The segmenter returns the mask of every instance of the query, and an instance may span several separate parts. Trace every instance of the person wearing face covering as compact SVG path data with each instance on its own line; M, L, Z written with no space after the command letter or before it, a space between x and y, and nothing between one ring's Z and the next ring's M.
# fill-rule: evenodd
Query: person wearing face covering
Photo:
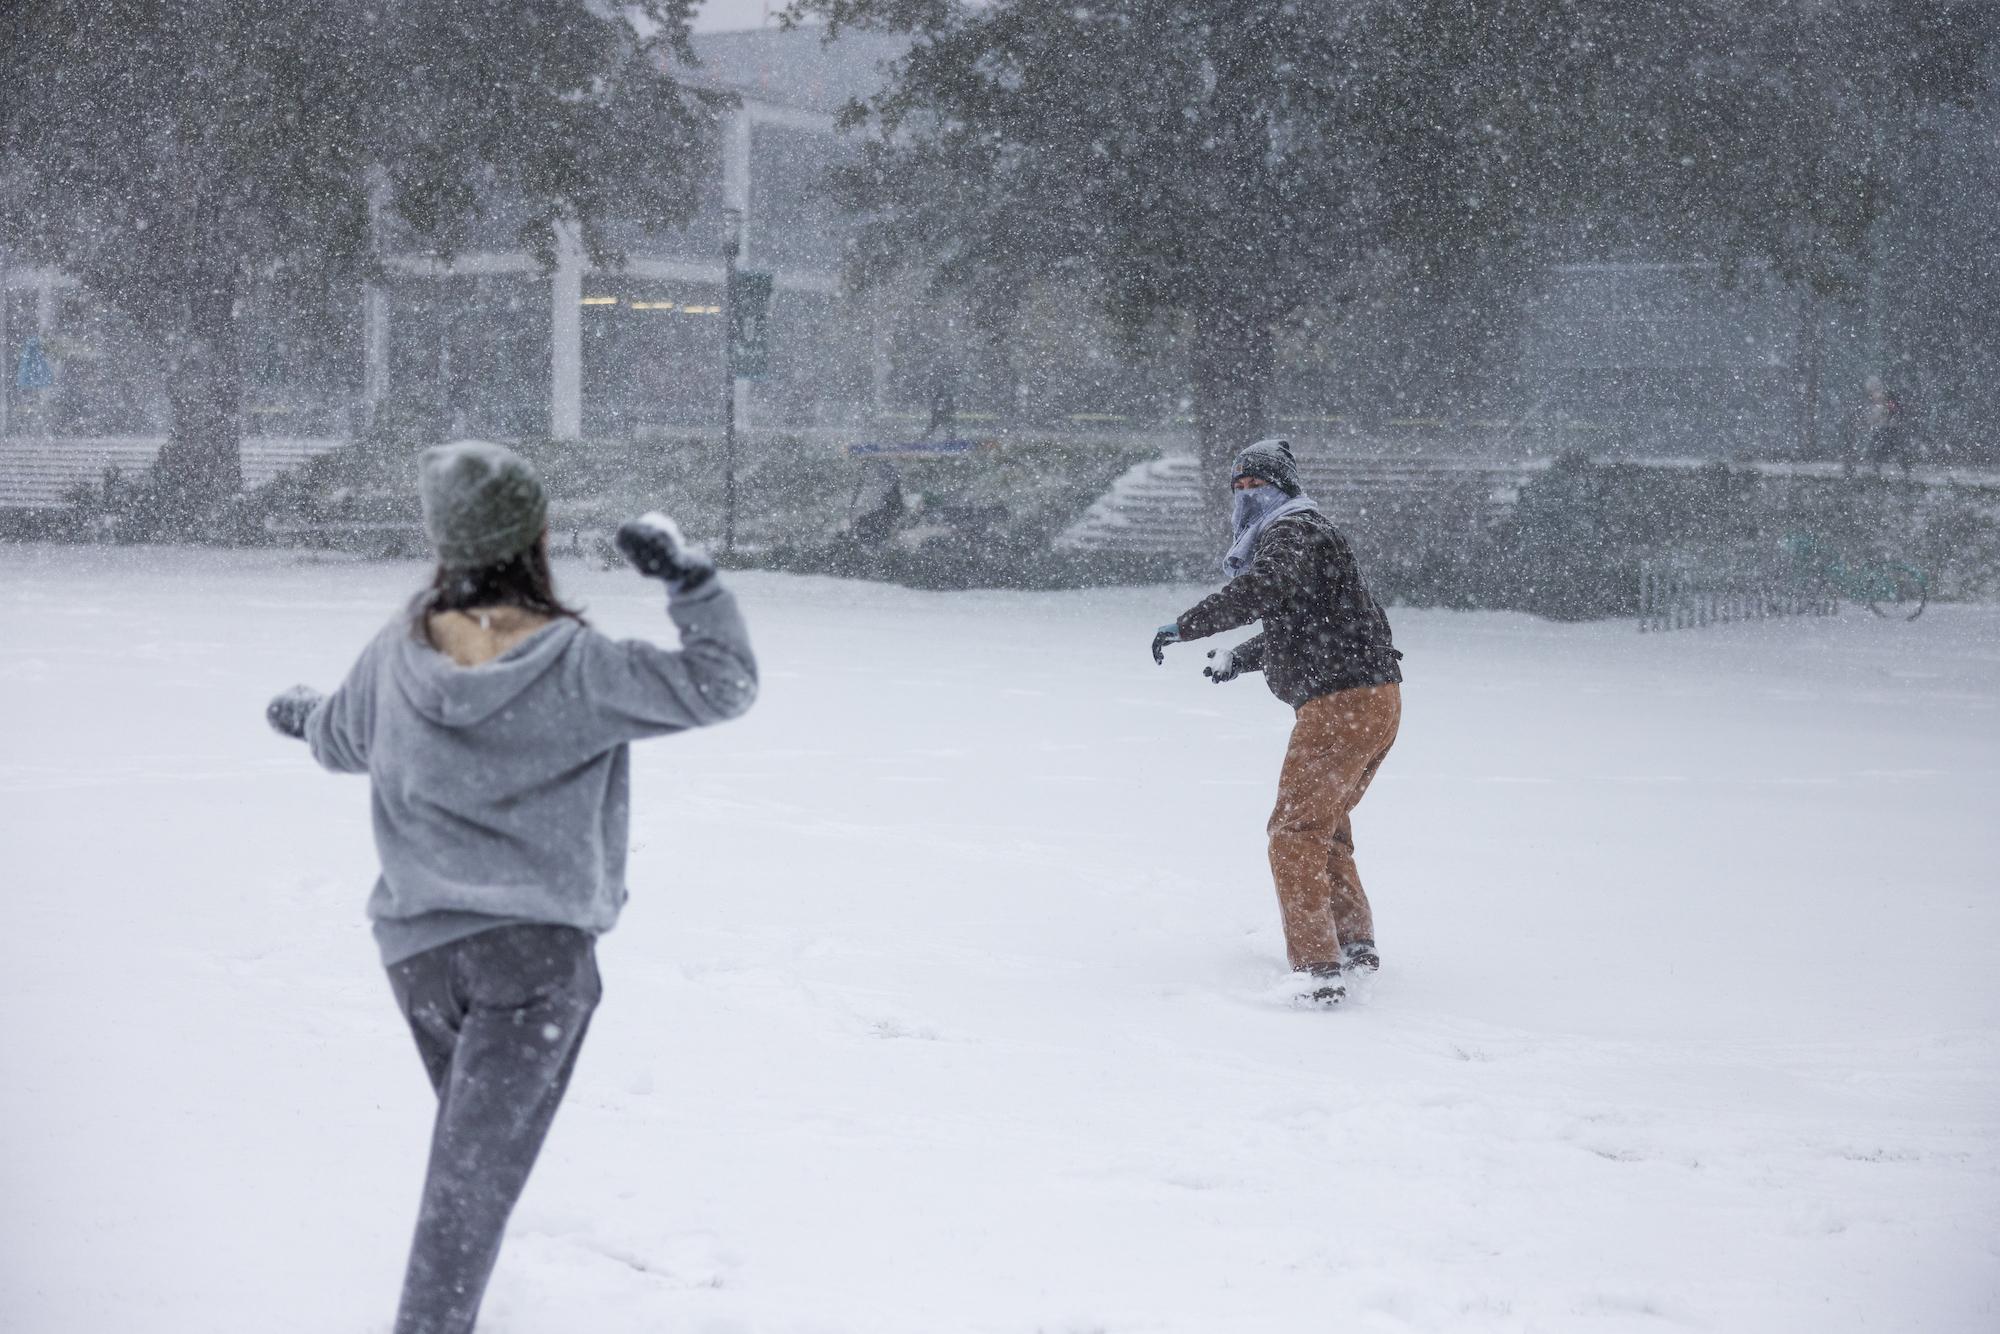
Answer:
M1302 997L1326 1006L1345 998L1344 973L1379 969L1371 907L1356 868L1350 816L1395 741L1400 721L1400 661L1385 614L1366 588L1351 547L1301 488L1297 464L1287 440L1265 439L1240 452L1232 469L1233 541L1221 564L1230 582L1155 634L1153 658L1163 664L1165 646L1262 622L1261 632L1234 648L1211 651L1204 674L1218 685L1261 670L1272 693L1297 712L1267 832L1270 864L1276 887L1290 966L1302 977Z

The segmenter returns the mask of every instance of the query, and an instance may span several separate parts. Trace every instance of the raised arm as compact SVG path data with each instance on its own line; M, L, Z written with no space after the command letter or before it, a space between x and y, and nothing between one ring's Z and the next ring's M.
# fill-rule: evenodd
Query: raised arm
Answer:
M673 595L667 609L681 636L681 647L675 651L641 640L614 641L593 637L585 667L587 696L612 720L619 735L634 738L715 724L740 716L756 701L759 673L745 624L734 596L712 573L694 590Z
M586 689L626 735L638 737L722 722L744 714L756 698L759 673L736 598L718 580L713 561L699 548L687 542L671 519L653 512L620 527L617 546L641 573L667 584L670 615L681 635L681 648L673 651L645 641L595 641L586 664Z

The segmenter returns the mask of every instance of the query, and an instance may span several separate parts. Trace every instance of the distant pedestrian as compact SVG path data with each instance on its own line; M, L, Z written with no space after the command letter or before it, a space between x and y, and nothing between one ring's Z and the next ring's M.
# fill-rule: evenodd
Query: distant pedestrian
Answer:
M1365 587L1352 549L1302 489L1295 458L1287 441L1267 438L1238 455L1232 476L1233 542L1222 563L1231 580L1220 590L1157 631L1152 645L1155 662L1163 662L1166 645L1210 636L1261 620L1262 632L1232 649L1211 651L1205 674L1218 684L1261 670L1272 693L1297 712L1267 833L1290 966L1303 976L1302 997L1327 1006L1345 998L1345 972L1380 968L1371 907L1356 868L1350 817L1395 741L1400 721L1400 666L1387 618Z
M1882 475L1884 464L1895 463L1906 478L1910 475L1915 461L1914 441L1905 405L1879 376L1869 376L1864 385L1866 398L1853 419L1852 433L1856 449L1878 478Z
M900 527L909 508L901 482L900 473L892 461L876 459L864 463L850 508L852 518L847 533L854 543L869 551L879 551L888 544Z
M593 941L614 926L626 896L629 742L723 721L745 712L756 695L757 671L741 615L710 561L659 514L621 527L617 544L641 573L664 581L682 649L601 636L555 594L547 556L546 503L538 477L523 459L499 446L469 441L425 451L418 476L425 523L440 562L431 584L379 633L331 697L298 686L273 700L266 713L276 730L305 740L326 769L369 775L381 873L367 906L383 961L438 1101L426 1181L395 1328L396 1334L461 1334L472 1329L509 1219L560 1104L600 993Z

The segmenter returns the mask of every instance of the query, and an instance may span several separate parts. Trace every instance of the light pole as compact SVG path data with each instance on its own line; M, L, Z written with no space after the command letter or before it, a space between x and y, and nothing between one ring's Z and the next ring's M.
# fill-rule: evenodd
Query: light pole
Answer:
M741 250L743 210L727 206L722 210L724 278L721 308L724 349L724 554L733 554L736 526L736 357L735 337L737 268Z
M0 438L7 434L9 401L12 388L12 378L16 372L8 336L8 303L6 281L9 259L5 245L0 245Z

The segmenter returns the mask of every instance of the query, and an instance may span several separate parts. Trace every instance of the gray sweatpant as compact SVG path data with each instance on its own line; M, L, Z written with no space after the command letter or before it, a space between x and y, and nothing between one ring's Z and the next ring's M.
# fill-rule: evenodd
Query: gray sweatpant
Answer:
M601 992L592 935L569 927L527 924L499 927L434 948L390 966L389 978L439 1100L427 1175L395 1329L396 1334L462 1334L472 1330L506 1227L559 1105Z

